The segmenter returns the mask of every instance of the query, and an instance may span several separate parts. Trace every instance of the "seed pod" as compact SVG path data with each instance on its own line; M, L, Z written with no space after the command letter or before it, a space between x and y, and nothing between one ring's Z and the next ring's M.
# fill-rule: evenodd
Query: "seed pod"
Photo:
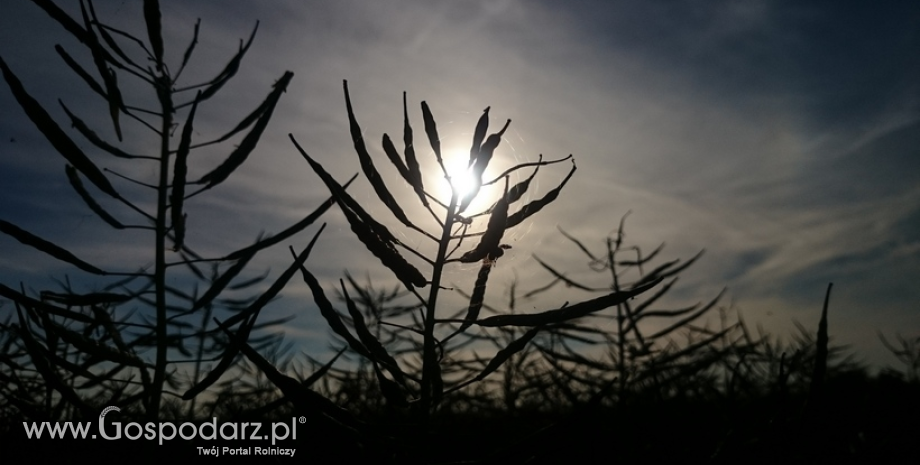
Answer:
M305 387L309 387L324 376L329 370L335 362L342 354L346 352L347 347L338 351L334 357L328 362L319 369L313 373L306 379L300 384Z
M478 194L483 183L483 175L493 155L495 149L499 144L502 136L512 120L508 119L502 129L497 133L490 135L486 141L478 150L476 158L472 162L471 171L474 185L464 197L462 198L457 212L461 213L465 211ZM478 125L477 132L480 128Z
M573 305L554 310L533 314L498 315L478 321L477 325L485 327L520 326L537 326L554 324L585 316L619 304L649 289L661 281L656 281L627 291L614 292L607 295Z
M252 253L254 253L276 244L301 231L312 224L326 212L335 202L334 198L330 197L312 212L303 219L281 232L273 236L263 239L252 245L236 251L226 256L224 260L235 260ZM356 173L343 187L345 190L357 176Z
M22 313L19 305L16 305L21 327L13 324L13 328L23 341L30 356L31 362L42 377L48 387L54 389L60 394L62 398L77 406L85 413L91 412L91 408L78 396L71 386L63 382L56 370L52 368L45 356L49 351L37 341L32 334L27 322L28 321Z
M488 128L489 120L489 113L490 107L487 107L484 111L478 122L474 133L472 145L470 151L470 155L468 167L471 167L474 163L480 152L483 139Z
M61 24L64 28L78 39L82 43L86 43L88 39L86 37L88 32L66 13L50 0L33 0L33 3L44 9L47 14Z
M322 165L312 159L299 145L292 135L288 135L295 146L327 186L346 217L352 230L365 246L408 287L414 286L421 287L427 286L427 281L423 275L400 255L392 245L398 241L387 228L375 220L326 172Z
M0 231L13 237L23 244L28 245L52 256L58 259L69 263L87 272L99 275L107 275L108 273L81 260L68 251L50 242L40 238L14 225L3 220L0 220Z
M385 348L379 341L370 331L367 326L363 316L352 299L350 297L344 284L344 280L339 279L343 294L346 300L346 305L353 322L358 337L371 356L371 360L383 364L393 375L397 379L401 381L404 377L404 375L395 359L387 352Z
M144 158L153 159L153 157L129 154L103 140L80 119L73 114L64 104L59 98L59 103L71 120L71 124L75 128L90 142L97 147L116 157L128 159Z
M69 293L65 294L57 293L50 291L42 291L40 294L42 300L46 300L63 304L69 306L95 306L105 304L114 304L123 303L134 298L131 296L122 294L101 292L102 293L78 294L73 294Z
M482 176L492 158L494 151L501 142L501 138L512 120L508 119L502 129L497 133L490 135L486 141L481 147L479 151L479 154L473 165L473 175L481 182Z
M397 219L405 225L411 227L411 223L404 212L388 189L383 179L377 170L366 148L360 126L356 120L353 110L347 86L347 81L343 81L348 116L349 120L351 137L363 171L366 177L374 189L378 197L390 210Z
M541 260L534 254L534 259L544 268L552 274L558 279L563 281L567 287L572 287L592 292L603 290L603 288L594 288L588 287L570 279Z
M237 333L233 335L228 334L230 340L218 364L203 378L185 392L181 397L185 400L191 400L210 386L220 378L233 363L241 349L241 345L245 343L248 339L255 322L255 318L249 318L249 320L244 321ZM224 322L223 324L217 323L222 328L231 326Z
M107 30L106 28L99 26L101 24L95 11L92 2L88 2L90 14L92 18L92 23L97 25L97 27L93 29L98 32L108 47L122 60L126 63L138 68L141 68L124 53L118 44Z
M468 263L476 262L490 257L495 258L501 249L499 245L506 227L508 208L508 188L506 182L505 193L493 209L488 222L487 228L476 247L472 250L465 253L460 259L461 262Z
M373 367L382 393L388 404L404 408L410 405L400 384L389 379L382 373L376 362L373 362Z
M0 296L7 298L19 305L24 306L56 315L76 321L87 323L92 323L95 321L92 318L81 313L67 309L54 306L32 298L4 285L0 284Z
M154 55L154 60L158 71L163 71L163 42L161 32L161 15L158 0L144 0L143 5L144 15L149 39Z
M437 125L429 108L426 102L422 100L421 105L425 131L428 137L430 144L439 163L440 164L442 160L440 146L440 139L437 128Z
M55 47L56 52L60 55L66 64L96 93L105 98L106 94L102 88L88 72L84 69L58 44Z
M393 143L388 134L384 134L382 138L382 146L386 155L404 180L411 185L411 180L408 169L403 161L400 157Z
M403 94L404 120L404 133L403 137L406 162L407 169L409 177L409 181L423 205L427 207L429 205L424 189L420 167L415 154L413 139L413 131L410 125L408 117L406 97L405 91Z
M481 372L475 377L473 381L480 381L493 372L514 355L524 349L529 341L542 329L542 326L536 326L528 331L519 338L513 341L507 346L499 351Z
M210 82L208 87L202 92L201 101L206 100L211 97L227 82L235 75L239 68L239 65L243 57L248 50L253 40L259 25L258 20L247 42L243 45L241 40L240 49L236 55L232 58L221 72Z
M492 268L491 264L484 262L481 266L477 276L472 294L470 300L467 314L463 322L456 332L458 333L462 332L468 328L477 320L484 302L484 296L489 275Z
M540 199L529 203L513 214L508 217L506 228L511 228L519 224L532 215L538 212L544 207L555 200L561 190L571 177L575 171L576 167L573 160L572 169L560 184Z
M0 57L0 68L14 96L29 118L51 143L57 151L101 190L115 198L119 198L117 193L104 175L63 131L38 102L27 93L19 80Z
M353 430L361 425L349 412L343 409L316 392L306 387L296 380L281 373L246 342L242 341L239 348L247 358L260 369L271 382L281 391L285 398L293 404L299 413L322 413L339 424Z
M184 52L182 62L176 76L174 77L173 82L177 82L178 76L184 68L188 62L193 51L198 42L198 38L201 21L199 17L195 24L194 29L193 36L189 45Z
M187 160L190 150L194 119L200 94L199 92L192 106L183 128L174 163L174 172L170 197L170 207L173 231L175 239L174 251L182 248L184 242L185 226L185 218L183 214L183 204L185 196L185 189L187 174Z
M209 189L222 182L236 169L243 163L255 147L266 127L278 100L293 76L293 72L287 71L275 85L273 90L266 99L266 109L260 116L252 129L223 163L200 179L196 184L208 184L204 189ZM204 93L196 100L202 100L206 97Z
M99 75L102 77L106 91L104 96L109 104L110 115L118 139L121 141L122 137L119 120L119 111L124 108L120 91L117 85L117 79L115 73L107 65L108 61L121 67L123 66L103 48L99 42L92 27L92 23L83 3L80 3L86 33L86 45L90 50Z
M277 296L290 279L303 264L308 257L317 239L323 230L325 226L324 224L313 238L308 246L301 254L296 256L294 261L276 280L267 290L258 296L258 297L249 307L225 320L225 325L232 326L246 318L250 315L256 315L266 305Z
M355 352L372 360L373 358L368 350L358 339L353 336L344 324L335 308L326 296L324 291L315 276L305 267L301 264L299 267L305 282L309 286L314 297L314 301L319 309L321 314L334 332L343 338Z
M216 279L212 283L208 290L195 302L189 312L193 312L204 307L212 302L229 284L242 270L248 263L251 258L255 255L255 251L242 256L222 274Z
M95 201L83 185L75 169L70 165L65 165L65 171L71 185L77 192L91 210L104 221L116 229L124 229L125 226L114 218Z

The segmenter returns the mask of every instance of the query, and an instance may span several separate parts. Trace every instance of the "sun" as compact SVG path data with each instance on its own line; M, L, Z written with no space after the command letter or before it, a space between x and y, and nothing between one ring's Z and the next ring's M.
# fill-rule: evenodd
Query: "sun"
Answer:
M468 166L469 154L461 150L452 151L445 159L445 167L450 178L450 185L448 185L446 181L442 183L441 193L444 200L449 199L451 192L449 186L452 185L458 195L458 199L461 199L476 189L476 180Z

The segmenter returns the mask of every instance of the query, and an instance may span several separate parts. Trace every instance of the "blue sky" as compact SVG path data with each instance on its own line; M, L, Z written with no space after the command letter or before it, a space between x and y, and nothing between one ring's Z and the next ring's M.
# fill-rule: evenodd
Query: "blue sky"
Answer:
M674 306L708 300L728 286L724 304L741 312L748 323L783 337L794 329L793 320L815 329L827 283L834 282L830 319L832 340L849 345L867 362L879 366L897 363L879 343L877 334L920 336L920 54L920 6L914 2L679 2L509 1L279 2L162 1L167 62L176 67L198 17L202 19L198 48L185 75L187 84L218 72L259 19L258 35L236 78L198 114L201 134L221 134L254 108L287 69L295 75L256 151L231 179L189 205L190 245L201 252L228 252L252 242L260 231L275 232L312 210L328 193L287 139L289 132L340 180L359 170L349 137L341 81L347 79L358 119L376 155L382 133L401 137L401 93L407 90L418 141L422 135L419 102L426 99L439 123L445 153L462 157L482 109L490 105L493 126L512 118L494 167L573 154L579 169L556 202L505 237L514 246L492 276L491 297L498 300L514 276L524 288L538 287L550 279L531 257L533 253L575 278L604 283L556 229L557 224L599 252L627 210L627 241L649 251L664 241L663 259L688 258L705 248L703 259L683 274L672 295ZM74 197L63 173L64 162L29 122L4 85L0 87L0 217L68 248L99 267L121 269L149 264L143 235L115 235ZM58 42L80 59L87 59L77 43L30 1L6 4L0 22L0 55L63 127L66 117L55 100L60 98L106 137L113 136L106 109L60 59L52 47ZM310 265L331 291L344 270L381 281L388 274L352 235L339 211L325 216L329 226ZM15 288L20 280L35 290L50 288L66 274L86 292L98 282L5 236L0 238L0 282ZM307 286L295 279L271 311L299 316L284 329L291 337L308 336L325 348L329 330L312 310ZM110 23L142 36L140 2L98 1L97 12ZM254 273L268 270L275 276L290 261L281 247L255 264ZM153 167L127 165L93 154L99 165L140 177L153 174ZM566 175L567 166L541 170L538 193L547 192ZM146 134L139 127L127 127L124 149L143 152ZM559 292L531 305L544 310L578 295ZM225 158L229 145L202 155L199 169ZM471 285L476 270L460 267L448 279ZM363 180L354 189L359 200L377 202ZM142 91L123 77L123 94ZM141 192L120 181L113 181L126 192ZM141 94L137 103L152 104L152 95ZM312 230L293 241L302 248ZM59 3L74 15L76 2Z

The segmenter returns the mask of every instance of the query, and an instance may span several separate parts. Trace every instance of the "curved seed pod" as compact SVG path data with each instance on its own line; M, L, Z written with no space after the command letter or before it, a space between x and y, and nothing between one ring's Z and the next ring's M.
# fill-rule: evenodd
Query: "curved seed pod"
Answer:
M71 185L77 192L91 210L104 221L116 229L124 229L125 226L114 218L95 201L83 185L75 169L70 165L65 165L65 171Z
M78 130L87 140L97 147L110 154L116 157L128 159L145 158L153 158L151 157L130 154L104 141L81 120L77 117L65 106L59 98L58 102L71 120L72 126Z
M143 368L147 365L134 354L129 352L124 352L84 336L84 335L66 328L53 322L46 315L42 314L43 324L45 331L49 331L77 349L87 354L97 357L101 359L131 366Z
M484 296L489 275L492 268L491 264L484 262L481 266L476 279L472 295L471 295L466 317L460 327L456 330L455 334L463 332L473 324L477 320L484 302Z
M268 101L264 101L257 106L257 107L232 129L221 137L204 143L197 144L192 148L214 144L225 141L253 124L265 111L268 106ZM193 101L178 105L177 109L202 100L199 96Z
M649 289L661 281L656 281L627 291L616 292L570 306L534 314L497 315L476 322L478 326L489 327L516 326L535 326L559 323L588 315L619 304Z
M228 326L232 326L246 318L250 315L257 315L265 305L275 298L291 278L307 259L317 239L323 230L325 226L324 224L319 230L305 250L295 257L294 263L287 268L272 284L268 289L258 296L258 298L244 310L229 318L224 323Z
M499 245L504 232L506 228L508 208L508 188L506 182L505 192L501 198L493 209L488 222L487 229L474 249L467 252L461 256L460 261L466 263L470 263L489 258L497 258L500 249Z
M604 288L594 288L588 287L570 279L541 260L535 255L532 257L544 268L552 274L558 279L564 282L567 287L572 287L588 291L593 292L604 290Z
M88 2L89 12L92 18L92 23L97 25L96 29L108 47L122 60L126 63L133 65L134 67L141 68L125 54L114 39L109 33L106 28L102 26L94 9L92 2Z
M480 381L493 372L514 355L524 349L529 341L542 329L542 325L532 328L519 338L513 341L507 346L499 351L487 365L472 381Z
M175 239L174 251L182 248L184 242L185 226L185 218L183 214L183 206L187 174L187 160L190 150L194 119L200 94L199 92L192 106L183 128L174 163L174 173L172 183L172 189L170 193L170 207L173 231Z
M198 42L198 38L201 21L199 17L195 23L193 35L192 39L185 51L183 57L180 67L173 79L174 84L178 79L179 75L181 75L182 71L187 64Z
M423 115L424 127L426 133L430 144L433 150L439 164L442 164L442 160L440 146L440 138L438 133L437 126L429 107L425 101L421 101L421 106Z
M517 183L509 189L508 198L508 203L509 205L521 199L527 191L532 180L539 170L540 165L537 165L531 175L524 180ZM542 161L542 154L539 159Z
M85 43L89 40L87 38L88 32L66 13L50 0L33 0L33 3L44 9L47 14L61 24L64 28L78 39L81 43Z
M158 0L144 0L143 5L144 14L148 35L154 55L155 64L158 71L163 71L163 42L161 32L161 15Z
M346 80L343 84L352 140L360 162L362 170L374 189L378 197L390 210L397 219L405 225L411 227L411 223L404 212L388 189L383 179L377 170L366 148L360 126L356 120L353 110Z
M0 220L0 231L13 237L23 244L28 245L52 256L58 259L69 263L87 272L99 275L107 275L108 273L81 260L68 251L52 243L38 237L14 225L3 220Z
M328 362L319 369L313 373L306 379L301 383L305 387L309 387L324 376L329 370L335 362L340 356L346 352L347 346L338 351L334 357Z
M822 400L820 397L823 393L825 378L827 373L828 345L829 341L828 334L828 322L827 318L829 301L833 283L829 283L824 300L823 307L815 342L816 346L815 361L809 392L809 397L814 401L818 401Z
M675 259L660 266L648 273L641 279L639 280L638 284L653 280L661 280L678 274L690 266L702 256L706 249L703 249L684 263L672 269L668 269L680 262L680 259Z
M33 364L48 386L54 389L60 393L61 397L74 405L79 407L85 414L93 411L76 393L71 386L65 383L51 366L45 356L48 350L35 339L21 310L19 305L16 305L21 327L17 325L12 325L14 330L24 342Z
M355 432L355 428L360 428L362 424L348 412L296 380L279 372L272 364L263 357L245 341L240 341L240 351L263 372L266 376L301 413L322 413L343 427L348 428ZM228 330L223 330L229 335Z
M234 359L241 349L241 344L245 344L261 309L280 292L299 267L303 270L303 264L308 257L317 239L325 226L324 224L313 238L307 247L269 288L262 294L246 309L232 316L219 325L226 333L226 329L240 322L244 322L235 336L231 336L231 342L218 365L202 380L183 394L183 399L191 399L218 380L231 365ZM196 304L194 308L202 307L216 296L243 267L255 252L237 263L220 277Z
M102 47L92 27L90 18L83 3L84 2L80 2L81 8L87 40L86 44L90 50L99 75L102 77L106 90L105 97L109 105L110 114L117 137L121 142L122 136L119 120L119 112L124 106L120 91L117 85L117 80L115 72L106 66L107 61L120 67L124 67Z
M19 80L0 57L0 69L14 96L29 118L44 135L59 153L101 190L115 198L119 198L117 193L104 175L63 131L38 102L27 93Z
M57 43L55 47L56 52L60 55L66 64L95 92L104 98L107 98L106 92L102 88L90 74L84 69Z
M352 230L365 246L386 266L395 274L398 279L411 289L412 286L423 287L428 283L420 271L412 265L393 247L392 242L382 240L381 236L374 233L373 227L364 222L352 211L340 203L340 207L348 220Z
M555 200L561 190L571 177L575 171L576 167L573 160L573 166L568 174L558 186L549 192L543 197L524 206L518 211L508 217L506 228L510 229L524 221L528 217L538 212L547 205Z
M373 358L367 348L356 338L350 333L332 304L326 296L324 291L316 278L308 269L301 264L299 267L305 282L309 286L314 297L314 301L319 309L321 314L334 332L343 338L355 352L372 360ZM291 251L293 255L293 249Z
M408 169L403 161L400 157L390 137L385 133L382 138L382 145L385 153L391 162L396 168L402 178L411 185L411 180Z
M478 157L477 157L473 166L473 175L481 182L483 174L492 158L494 151L500 143L503 135L511 123L511 119L508 119L503 127L500 131L489 136L485 143L481 146Z
M235 75L239 68L239 65L243 57L248 50L253 40L259 25L258 20L247 42L243 45L241 40L240 50L230 61L226 66L210 83L209 87L203 91L201 98L202 101L211 97L227 82Z
M373 362L372 364L382 393L388 404L400 407L407 407L410 405L400 384L387 378L381 371L376 362Z
M479 149L477 155L471 167L474 186L463 198L458 209L458 213L465 211L472 201L478 194L483 183L482 178L485 171L493 155L495 149L499 145L502 136L510 124L511 120L509 118L502 129L497 133L490 135L486 141ZM477 127L477 131L481 128Z
M49 291L42 291L40 294L42 299L63 304L69 306L93 306L105 304L113 304L122 303L131 300L133 297L129 295L103 292L103 293L77 294L62 294Z
M267 107L256 122L253 128L244 138L237 147L224 162L212 171L201 178L196 184L208 184L204 189L209 189L222 182L236 169L243 163L255 147L266 127L278 100L293 76L293 72L287 71L275 85L273 90L266 99ZM206 98L203 92L198 100Z
M220 378L233 363L240 351L240 345L245 343L248 339L255 322L254 317L243 323L238 331L233 335L228 334L230 340L223 355L217 365L203 378L185 392L182 396L183 400L188 400L192 399L209 387ZM217 324L222 328L230 326L225 322Z
M204 307L212 302L229 284L242 270L248 263L251 258L255 255L255 251L242 256L230 267L221 275L213 281L211 285L205 293L195 302L189 312L193 312Z
M715 298L706 305L697 310L698 305L683 310L695 311L692 314L653 334L647 337L647 339L651 340L660 338L678 329L685 327L687 324L706 313L715 306L725 292L727 290L723 289ZM642 316L653 316L654 312L647 312ZM681 315L682 314L678 311L676 316Z
M91 317L68 309L57 307L32 298L0 283L0 296L7 298L19 305L24 306L56 315L76 321L87 323L93 323L94 321Z
M251 253L254 253L274 245L295 234L301 231L313 223L335 203L335 199L330 197L312 212L303 219L278 234L259 241L255 244L236 251L226 256L223 260L233 260L241 258ZM357 176L356 173L343 187L345 190Z
M474 134L472 145L470 151L470 156L468 164L468 167L472 166L479 155L483 139L488 128L489 120L488 115L491 107L487 107L484 111L477 124Z
M123 140L119 119L119 113L124 106L123 100L120 91L117 86L117 74L110 68L106 68L106 72L104 72L104 81L108 90L108 95L107 99L109 103L110 116L112 120L116 135L119 141Z
M414 286L423 287L428 284L426 278L412 265L405 260L392 245L398 241L387 228L372 218L325 170L322 165L312 159L299 145L293 135L289 135L296 148L320 177L329 189L349 223L352 230L365 246L408 287Z
M427 196L425 195L420 166L415 155L413 139L413 131L410 125L407 110L406 94L404 91L403 96L404 118L404 132L403 136L406 164L410 180L410 182L424 206L428 206Z
M343 294L346 300L346 305L353 322L355 330L361 342L368 350L372 361L381 363L391 372L396 379L401 380L405 377L396 360L387 352L385 348L379 341L370 331L367 326L363 316L352 299L351 300L344 283L340 278L340 283Z

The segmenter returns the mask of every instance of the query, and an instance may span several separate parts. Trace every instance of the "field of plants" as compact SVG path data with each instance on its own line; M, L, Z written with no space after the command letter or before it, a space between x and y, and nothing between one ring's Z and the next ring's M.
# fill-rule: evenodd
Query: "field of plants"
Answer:
M308 463L579 463L607 460L619 463L689 460L719 463L910 463L917 458L920 433L920 339L882 340L905 367L871 374L845 348L833 345L833 285L827 286L819 327L804 328L790 341L750 328L720 294L703 303L671 308L660 303L703 253L687 259L664 258L663 247L647 251L626 241L627 215L597 250L598 238L577 237L559 227L557 245L582 256L596 279L583 281L536 255L545 283L516 282L496 277L510 248L506 234L566 202L565 185L578 175L573 156L522 163L490 177L487 170L511 120L494 129L487 107L474 127L466 174L473 181L442 196L423 181L420 158L433 156L442 177L453 178L442 158L437 118L426 102L421 102L421 125L403 96L401 141L384 134L379 151L366 140L345 81L343 89L358 177L337 180L297 134L290 134L290 150L301 155L330 197L299 221L244 248L206 257L186 240L187 206L233 175L255 149L294 76L286 71L264 89L265 100L224 133L205 136L196 131L196 113L236 75L256 30L211 81L183 83L182 70L195 56L198 29L179 63L165 63L159 2L144 0L146 31L139 35L98 21L91 1L81 2L82 17L70 17L49 0L32 0L85 46L93 61L82 64L61 46L56 50L68 68L105 101L112 130L91 127L86 115L61 103L70 121L57 122L0 57L4 81L24 113L63 158L69 184L97 219L120 231L147 235L146 260L111 270L1 218L0 232L98 279L100 292L78 294L64 281L59 289L31 292L27 284L0 283L0 452L5 464L29 461L81 462L88 457L141 462L203 457L203 450L246 449L218 459L283 462L291 457L252 455L252 448L268 445L241 435L222 439L120 440L29 439L24 425L36 422L91 422L94 431L105 407L118 407L105 423L171 424L258 423L296 422L296 438L285 436L276 447L296 449L295 459ZM283 322L262 317L262 309L300 279L310 291L338 353L323 360L300 354L266 329ZM345 274L336 282L321 282L309 258L315 248L340 239L324 233L326 215L342 215L371 260L388 269L392 279L373 283ZM245 267L261 251L287 247L292 258L270 275L249 278ZM160 142L147 153L127 153L104 133L123 139L123 125L142 127ZM223 145L228 156L211 168L193 161L196 151ZM543 194L532 194L532 181L554 169L562 180ZM369 183L376 198L359 200L348 192L354 183ZM583 296L577 301L553 302L552 291L564 287ZM132 79L131 89L145 88L153 100L122 93ZM446 271L460 269L464 283L447 282ZM139 171L102 169L110 164L145 166ZM399 177L387 180L378 167L388 164ZM156 172L152 180L114 173ZM496 300L494 289L508 289Z

